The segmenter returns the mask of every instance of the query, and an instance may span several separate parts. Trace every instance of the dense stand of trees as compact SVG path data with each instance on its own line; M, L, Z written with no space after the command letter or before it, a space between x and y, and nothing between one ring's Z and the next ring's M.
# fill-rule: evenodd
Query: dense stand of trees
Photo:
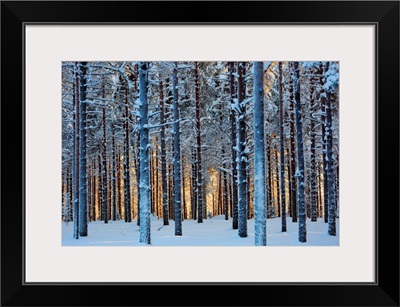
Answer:
M266 245L266 225L271 218L281 218L282 232L287 230L287 222L298 223L299 242L307 242L307 224L322 219L327 225L327 233L335 237L338 214L339 150L338 146L339 66L334 62L64 62L62 68L62 114L63 118L62 141L62 219L66 222L74 221L73 237L90 236L90 222L124 220L127 224L135 220L140 230L140 242L151 244L150 224L152 215L163 220L163 225L169 225L173 219L177 236L184 234L184 219L193 219L199 223L216 215L224 215L230 226L241 237L248 237L247 220L255 218L255 245Z

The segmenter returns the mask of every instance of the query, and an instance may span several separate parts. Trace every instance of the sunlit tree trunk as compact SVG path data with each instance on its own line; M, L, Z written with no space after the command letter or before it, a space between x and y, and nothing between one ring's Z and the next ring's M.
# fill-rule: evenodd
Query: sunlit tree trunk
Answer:
M272 160L271 153L271 142L270 137L266 138L266 163L267 167L266 174L267 172L266 185L267 199L266 203L267 211L267 218L269 218L273 217L273 203L272 182L272 169L271 158Z
M102 190L102 182L103 184L102 175L102 171L101 152L101 146L99 149L99 153L97 157L98 173L97 190L98 194L97 209L98 215L98 219L102 220L102 199L103 195Z

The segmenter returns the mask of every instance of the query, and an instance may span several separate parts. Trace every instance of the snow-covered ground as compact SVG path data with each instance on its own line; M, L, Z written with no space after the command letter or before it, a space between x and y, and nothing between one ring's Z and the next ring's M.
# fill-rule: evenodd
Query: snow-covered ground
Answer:
M248 220L247 226L248 232L248 237L244 238L239 237L236 230L232 230L232 219L226 221L222 215L207 219L205 219L202 224L192 220L184 220L182 224L182 236L174 236L174 222L172 219L169 226L163 226L163 220L152 216L151 221L151 235L152 245L157 246L254 246L254 219ZM126 223L122 220L117 221L111 221L107 224L101 221L90 222L88 228L88 237L81 237L77 240L73 238L73 222L62 223L62 246L134 246L143 245L143 243L139 243L139 228L135 219L130 223ZM281 232L281 218L267 219L267 246L339 246L339 220L337 220L337 236L328 236L328 225L321 218L316 222L312 222L307 218L307 243L300 243L298 240L298 223L292 223L289 217L287 221L287 232Z

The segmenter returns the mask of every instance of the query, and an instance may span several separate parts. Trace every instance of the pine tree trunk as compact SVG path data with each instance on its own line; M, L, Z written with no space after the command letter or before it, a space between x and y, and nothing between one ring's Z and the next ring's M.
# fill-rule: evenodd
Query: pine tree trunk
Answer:
M107 167L107 138L106 129L107 125L106 120L106 109L104 105L103 107L102 114L103 114L102 125L103 123L103 128L102 151L102 172L103 170L102 179L103 180L102 187L102 208L103 216L104 223L108 223L108 190ZM102 94L102 98L105 99L105 86L104 81L103 79Z
M278 150L276 146L275 149L274 153L275 160L275 173L276 179L274 180L276 185L276 194L275 194L277 202L276 203L276 207L278 211L278 217L281 217L281 211L280 192L280 184L279 167Z
M112 139L112 220L115 221L116 221L117 217L117 207L116 200L117 202L116 191L116 167L115 138L114 133L115 135L115 129L113 126L113 129L112 134L113 132Z
M271 154L271 147L270 143L271 143L269 136L266 140L266 159L267 171L266 169L267 177L266 183L267 197L266 205L267 209L267 219L273 217L273 203L272 182L272 175Z
M196 149L192 147L192 218L193 220L197 220L197 198L198 200L197 193L197 166Z
M97 170L96 166L96 162L94 159L92 163L93 174L92 187L93 194L92 213L92 220L95 221L97 220L96 211L96 198L98 194L98 191L96 190L97 186L98 175L96 175L96 170Z
M291 178L290 176L291 187L290 194L292 213L292 222L297 222L298 220L297 192L296 175L296 153L295 144L296 140L295 133L295 119L294 112L295 114L294 99L294 81L291 73L289 92L290 92L290 110L291 108L290 117L290 143L291 145L290 150L291 154L290 158ZM293 66L291 62L289 62L289 70L293 70L292 66Z
M288 187L289 191L288 196L290 197L286 199L287 205L288 203L289 209L288 207L289 216L292 217L293 213L291 194L292 188L291 183L292 185L291 179L292 175L291 171L290 160L291 154L289 149L287 149L286 152L286 156L289 157L289 162L287 162L287 169Z
M98 205L99 219L102 220L103 218L103 212L102 208L103 200L103 187L102 189L103 181L102 177L103 175L101 157L101 147L99 150L98 158L97 156L98 162L99 171L98 174Z
M332 111L330 97L330 93L324 90L321 94L321 98L324 103L326 112L325 125L326 154L327 179L328 201L328 234L331 236L336 236L336 215L335 192L335 182L333 160L333 146L332 115ZM329 68L329 61L326 68L326 72Z
M223 214L222 201L223 203L222 196L222 172L218 172L218 189L217 206L217 215Z
M175 220L174 215L174 195L173 197L174 191L173 193L174 185L174 168L172 163L170 163L168 167L169 171L167 172L169 173L168 178L169 178L168 183L168 198L169 202L168 203L169 207L170 219L171 219Z
M73 185L72 174L72 170L71 166L69 166L68 171L68 198L67 203L68 207L67 212L68 218L68 222L72 220L73 206Z
M121 156L120 151L120 147L118 144L117 157L117 164L116 162L117 168L117 182L118 206L118 219L121 219L122 213L122 204L121 181L122 183L121 176L121 167L120 160Z
M75 72L75 126L74 149L75 155L73 171L74 173L74 198L73 217L74 225L73 238L79 239L79 198L80 176L79 178L80 170L80 153L79 155L80 147L80 104L79 100L80 95L79 94L80 90L79 88L80 84L79 79L79 68L78 63L76 63Z
M225 220L228 220L229 218L228 198L228 187L227 176L227 172L225 171L223 171L223 194L224 206ZM226 167L225 164L224 167ZM224 154L223 155L224 157Z
M174 61L173 76L172 80L173 86L173 116L174 152L174 209L175 231L176 236L182 236L182 223L181 212L182 208L181 201L182 203L181 180L181 160L180 137L180 118L179 109L178 84L178 63Z
M202 170L202 163L201 140L201 129L200 106L200 87L198 67L198 62L195 62L195 89L196 111L196 142L197 148L196 146L197 152L196 151L197 165L196 169L197 173L196 175L197 179L197 186L196 184L197 189L196 193L197 197L197 207L198 211L197 218L198 223L203 223L203 205L204 207L203 198L203 188L202 183L203 185Z
M254 69L254 207L255 229L255 246L266 246L266 203L265 180L265 147L264 124L264 76L263 62L254 62L253 71Z
M285 161L284 156L285 158L284 137L284 122L283 117L284 113L283 106L283 81L282 66L282 62L279 62L279 112L280 134L280 175L281 207L281 220L282 232L287 232L286 209L286 199L285 178Z
M230 101L231 107L230 112L231 134L231 144L232 166L232 229L238 229L238 194L237 173L237 153L236 149L237 143L237 135L236 137L237 132L235 111L233 107L234 103L235 92L234 81L234 63L229 61L229 67L230 89Z
M140 224L139 228L140 234L140 242L148 244L151 244L150 221L150 173L149 152L150 148L149 137L148 108L147 92L148 80L148 67L146 62L141 62L139 68L139 102L140 121L139 125L140 139L140 182L139 186L140 192Z
M150 191L149 198L150 196L150 213L153 214L154 214L155 210L154 193L155 182L154 177L154 167L155 169L154 163L154 159L153 154L154 150L150 149L149 150L149 166L150 186L153 187ZM148 141L151 143L151 140Z
M125 133L124 156L124 214L125 222L131 222L131 209L130 188L130 170L129 147L129 134L130 136L129 127L129 92L128 85L126 82L125 87L125 119L124 123Z
M136 213L137 219L137 225L140 226L140 190L139 186L140 182L140 163L141 165L140 156L140 136L138 131L136 134L136 150L134 151L135 155L134 160L135 164L137 188L137 201L136 205L137 209L137 215Z
M182 182L182 220L183 222L186 217L186 205L185 188L186 184L185 180L185 176L184 169L181 169L182 176L181 174ZM183 153L182 156L182 165L185 166L185 161Z
M161 138L160 142L161 150L161 170L162 192L162 199L163 225L169 225L169 213L168 206L167 183L167 173L166 150L166 142L165 137L166 139L165 126L165 108L164 95L163 82L160 82L159 88L160 92L160 104L161 112L160 116L161 126L160 138Z
M243 62L238 62L238 122L237 126L238 132L238 140L237 144L238 150L238 208L238 233L240 237L247 237L247 177L246 164L247 164L245 151L246 149L246 133L245 110L245 105L243 105L244 99L244 89Z
M302 126L302 111L300 97L300 78L299 63L294 61L294 90L295 94L294 105L296 128L297 151L298 161L298 167L296 173L298 183L297 196L298 209L299 227L299 241L303 243L307 242L306 223L306 212L304 198L304 160Z
M315 125L313 115L315 111L315 102L314 93L315 89L313 85L312 80L310 80L310 116L311 114L310 125L311 150L310 171L310 182L311 204L311 222L316 222L318 213L317 200L317 195L316 166L315 133Z
M86 128L87 106L86 102L87 82L86 75L87 77L87 62L81 62L80 67L80 71L79 76L80 82L79 101L80 107L79 111L80 113L79 120L80 130L79 128L80 138L79 145L80 149L79 151L80 155L79 160L80 160L79 175L80 179L79 180L79 236L88 236L88 220L87 216L88 212L87 207L87 169L86 146Z

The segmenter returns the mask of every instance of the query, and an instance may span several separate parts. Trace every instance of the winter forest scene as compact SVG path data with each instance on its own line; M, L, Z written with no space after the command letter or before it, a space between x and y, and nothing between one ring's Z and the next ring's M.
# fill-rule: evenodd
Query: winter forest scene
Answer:
M227 62L218 61L178 62L134 62L99 62L62 62L62 155L61 208L62 246L339 246L339 63L322 61Z

